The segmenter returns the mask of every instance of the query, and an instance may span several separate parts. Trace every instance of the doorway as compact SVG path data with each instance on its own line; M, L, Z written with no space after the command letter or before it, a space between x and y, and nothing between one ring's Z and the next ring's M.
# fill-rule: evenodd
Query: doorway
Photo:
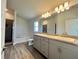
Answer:
M5 31L5 45L12 45L13 43L12 37L13 35L13 20L7 19L6 18L6 22L5 26L6 24Z
M43 30L41 30L45 33L47 33L47 24L46 24L44 25L43 26Z

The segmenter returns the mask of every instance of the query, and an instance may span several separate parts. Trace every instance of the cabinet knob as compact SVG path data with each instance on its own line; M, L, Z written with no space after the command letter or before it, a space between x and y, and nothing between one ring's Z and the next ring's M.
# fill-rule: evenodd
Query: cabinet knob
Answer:
M61 48L58 48L58 52L61 53L62 52Z

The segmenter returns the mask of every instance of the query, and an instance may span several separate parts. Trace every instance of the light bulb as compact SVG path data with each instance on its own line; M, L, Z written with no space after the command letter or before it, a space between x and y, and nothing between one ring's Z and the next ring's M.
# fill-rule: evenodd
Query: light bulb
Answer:
M67 11L69 8L69 3L67 2L64 3L64 7Z
M43 17L41 18L46 18L52 15L48 12L47 12L41 16Z
M59 10L57 6L55 9L56 12Z
M44 16L45 15L42 15L42 19Z
M64 10L64 9L63 5L60 5L59 8L59 10L63 12Z
M67 10L69 10L69 7L64 8Z
M48 17L51 16L51 15L48 11L47 13Z
M64 4L64 8L68 7L68 2L65 2Z
M60 13L60 11L57 11L57 13Z
M59 10L63 9L63 5L60 5L59 8Z
M65 11L64 10L64 9L65 8L61 9L61 12Z

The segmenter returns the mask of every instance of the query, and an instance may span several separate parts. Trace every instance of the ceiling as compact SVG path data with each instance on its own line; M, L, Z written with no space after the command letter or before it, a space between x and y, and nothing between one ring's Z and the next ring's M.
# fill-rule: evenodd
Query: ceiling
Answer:
M8 0L7 3L7 7L8 9L12 9L15 10L18 15L28 19L31 19L40 15L48 11L50 11L54 10L54 8L60 4L64 3L64 2L68 1L72 4L76 3L78 1L76 0Z

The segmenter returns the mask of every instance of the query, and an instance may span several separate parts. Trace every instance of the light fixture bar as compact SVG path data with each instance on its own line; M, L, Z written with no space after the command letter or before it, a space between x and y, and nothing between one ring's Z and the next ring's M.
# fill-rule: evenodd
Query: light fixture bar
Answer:
M41 16L43 17L41 18L46 18L52 15L50 14L52 13L47 12Z
M59 13L65 11L65 10L69 10L69 3L68 2L64 2L66 3L62 4L55 8L55 12Z

